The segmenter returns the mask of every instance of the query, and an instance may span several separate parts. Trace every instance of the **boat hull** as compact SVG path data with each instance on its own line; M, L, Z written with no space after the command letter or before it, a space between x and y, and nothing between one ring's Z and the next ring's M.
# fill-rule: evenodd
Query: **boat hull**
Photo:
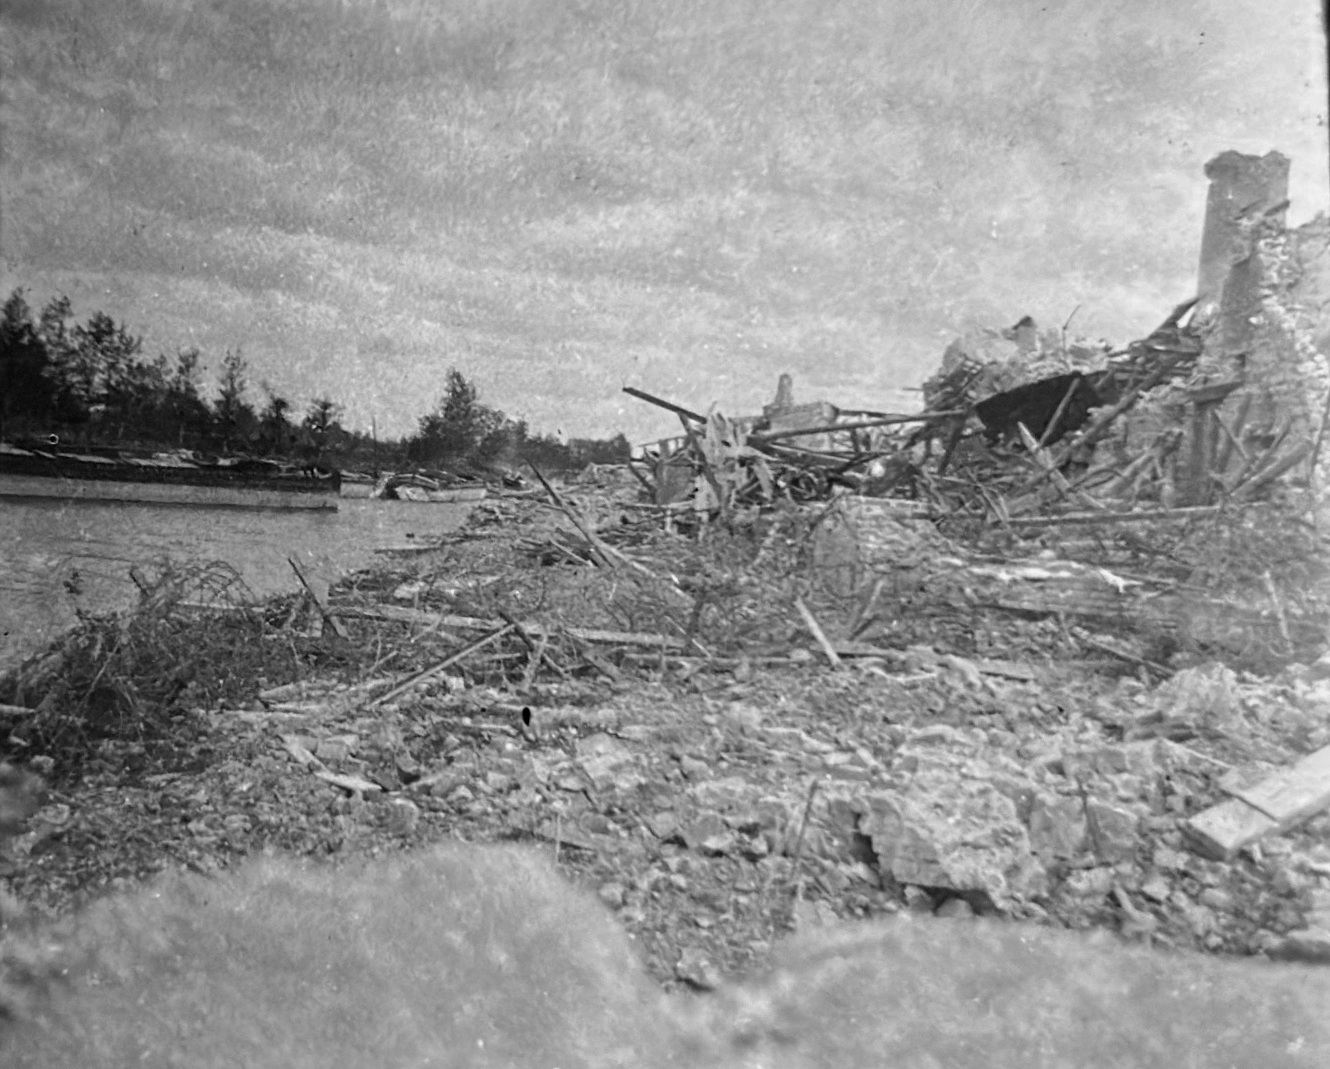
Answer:
M74 500L218 507L337 510L338 498L335 494L267 488L80 479L73 477L50 477L0 474L0 497L29 498L53 498Z
M358 499L370 499L373 495L375 484L371 481L351 481L343 479L339 493L341 498Z
M488 491L486 487L461 487L432 490L410 485L396 488L397 500L419 503L453 503L476 502L483 500L487 495Z
M279 473L275 465L271 471L240 470L237 466L157 463L10 450L0 451L0 497L38 498L214 507L337 510L339 478L335 472L325 476L297 473Z

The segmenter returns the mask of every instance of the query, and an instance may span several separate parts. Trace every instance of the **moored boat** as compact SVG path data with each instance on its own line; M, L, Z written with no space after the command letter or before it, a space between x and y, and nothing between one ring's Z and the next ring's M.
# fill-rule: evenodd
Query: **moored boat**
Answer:
M344 498L368 499L373 496L376 485L376 479L371 475L359 472L341 471L340 496Z
M488 493L488 487L484 482L448 481L415 473L390 473L382 477L370 496L377 499L398 500L422 503L454 503L477 502L484 499Z
M32 497L98 501L280 509L337 509L340 475L334 470L302 467L252 458L205 458L185 453L140 454L105 447L79 448L27 441L19 443L0 443L0 497Z

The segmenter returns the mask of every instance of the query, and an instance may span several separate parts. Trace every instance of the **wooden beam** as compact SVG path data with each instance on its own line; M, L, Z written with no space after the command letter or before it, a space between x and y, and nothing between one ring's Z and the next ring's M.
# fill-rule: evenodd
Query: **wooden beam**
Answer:
M667 410L698 423L705 423L705 417L697 413L632 387L624 386L621 390L630 395Z
M365 607L338 607L338 613L343 616L467 630L493 630L504 622L465 616L436 614L403 606L378 605ZM559 629L582 641L615 645L629 645L671 651L683 650L686 644L680 639L665 635L640 632L626 632L581 628ZM519 620L519 625L526 634L538 638L559 633L535 622Z
M842 667L843 663L840 657L828 639L816 618L808 608L801 597L795 597L794 606L833 667L838 668Z
M749 442L768 442L793 437L845 431L919 422L927 422L936 418L960 416L969 413L965 408L956 410L925 412L912 415L889 415L874 419L772 432L760 432L749 435Z
M1287 830L1330 806L1330 745L1304 757L1288 768L1280 770L1253 787L1235 792L1233 797L1211 807L1184 823L1183 831L1201 854L1226 861L1244 846L1272 834Z
M444 669L459 661L516 629L518 625L514 623L505 624L462 648L440 661L422 670L409 675L386 693L375 698L369 703L370 707L376 707L389 702L420 682L436 675Z
M300 582L312 600L322 620L327 622L338 636L344 639L349 639L349 634L343 624L331 611L328 600L329 586L328 581L315 577L307 577L299 564L294 557L288 557L288 561Z
M1215 515L1225 510L1224 506L1197 506L1182 508L1093 513L1086 512L1055 514L1045 516L1012 518L1008 522L1011 527L1032 527L1062 525L1082 525L1139 522L1162 520L1184 520Z

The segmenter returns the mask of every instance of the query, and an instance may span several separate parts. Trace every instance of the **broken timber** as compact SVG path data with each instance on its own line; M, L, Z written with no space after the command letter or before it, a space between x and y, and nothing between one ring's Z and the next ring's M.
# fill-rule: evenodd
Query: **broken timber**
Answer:
M706 420L704 416L633 387L624 386L622 391L635 397L674 413L693 422L705 424Z
M349 635L344 626L330 608L328 599L329 587L327 580L306 575L294 557L288 557L288 561L296 576L311 600L319 616L320 625L324 620L330 625L337 636L349 640Z
M969 409L954 409L956 410L922 412L911 415L892 415L866 420L842 423L837 423L770 432L755 432L748 437L751 443L761 443L795 437L815 435L830 432L837 432L929 421L936 418L960 416L968 413Z
M1281 770L1254 787L1235 792L1232 797L1207 809L1185 823L1182 829L1200 854L1219 860L1228 860L1241 848L1266 836L1286 830L1330 806L1330 745L1306 756L1289 768Z
M438 614L397 606L379 605L371 607L339 607L338 612L344 616L459 629L491 631L504 622L464 616ZM636 632L625 632L580 628L563 628L563 632L576 639L593 643L627 645L671 651L682 651L687 646L682 640L664 635ZM520 629L537 640L558 633L537 622L519 622Z
M1090 512L1051 514L1044 516L1011 518L1007 522L1010 527L1021 527L1123 523L1162 520L1182 520L1212 516L1224 511L1224 506L1212 505L1166 509L1153 509L1119 512L1090 513Z
M419 683L433 677L446 668L456 663L518 628L517 623L506 623L440 661L420 671L411 674L387 692L375 698L369 703L372 708L391 701Z

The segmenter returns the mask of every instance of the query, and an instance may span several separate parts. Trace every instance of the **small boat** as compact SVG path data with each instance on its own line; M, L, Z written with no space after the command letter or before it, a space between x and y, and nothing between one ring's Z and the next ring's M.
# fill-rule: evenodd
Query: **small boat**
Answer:
M187 452L139 453L106 447L75 448L46 441L0 442L0 497L34 497L97 501L281 509L337 509L341 475L335 470L303 467L247 457L211 458Z
M373 496L376 485L376 479L368 473L341 471L340 497L344 498L367 499Z
M476 502L483 500L488 494L488 486L481 482L470 482L437 478L416 473L392 473L382 476L370 496L377 499L410 501L420 503L453 503Z

